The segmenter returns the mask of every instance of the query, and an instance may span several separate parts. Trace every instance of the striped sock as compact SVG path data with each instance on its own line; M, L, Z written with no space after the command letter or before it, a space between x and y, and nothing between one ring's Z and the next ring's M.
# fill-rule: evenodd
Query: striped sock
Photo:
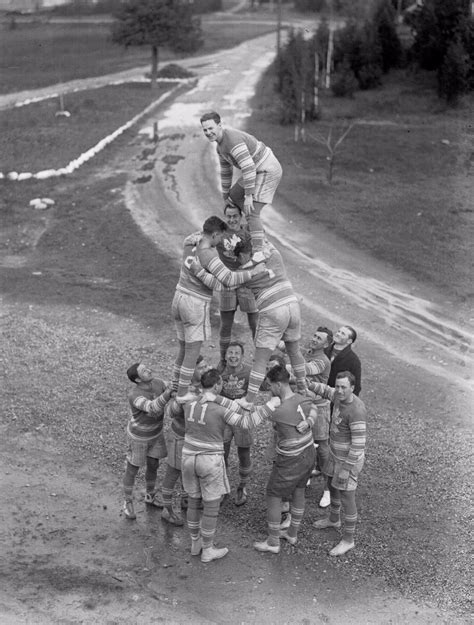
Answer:
M216 530L218 514L219 512L220 500L215 500L208 502L204 502L203 514L201 520L201 529L202 545L203 549L208 548L213 546L213 541Z
M188 499L187 520L187 524L192 540L197 540L200 535L200 528L201 512L199 507L201 500L200 498L189 497Z
M194 368L189 368L181 366L179 378L178 390L177 395L182 396L188 392L189 388L194 372Z
M250 374L248 389L247 394L247 401L253 401L258 393L261 386L265 378L265 373L261 373L257 371L252 370Z

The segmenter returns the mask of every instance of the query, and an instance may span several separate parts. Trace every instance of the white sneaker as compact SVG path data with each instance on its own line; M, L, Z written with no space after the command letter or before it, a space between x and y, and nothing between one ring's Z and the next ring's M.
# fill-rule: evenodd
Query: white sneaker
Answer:
M319 507L323 508L327 508L330 504L330 491L328 490L324 490L323 495L319 503Z
M208 547L210 548L202 549L201 562L206 563L210 562L217 559L223 558L228 552L228 548L222 548Z

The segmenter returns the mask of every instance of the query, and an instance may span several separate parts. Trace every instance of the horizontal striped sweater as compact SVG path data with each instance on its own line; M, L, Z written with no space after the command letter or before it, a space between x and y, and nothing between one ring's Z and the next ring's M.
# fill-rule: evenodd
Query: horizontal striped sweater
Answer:
M184 241L183 256L183 261L181 266L179 280L176 289L177 291L208 301L212 300L213 289L222 284L227 287L236 287L243 284L252 278L252 274L250 270L234 272L227 268L221 261L215 248L200 248L199 243L197 247L190 236ZM187 267L184 261L191 256L197 256L202 268L195 273Z
M270 254L265 261L265 266L271 273L262 273L252 278L246 285L251 289L255 296L257 307L259 312L264 312L280 306L298 301L295 294L291 283L288 279L281 254L277 249L271 246L270 250Z
M334 402L333 412L331 417L330 432L330 451L334 459L342 463L343 468L350 470L357 463L363 460L365 456L366 436L366 425L367 415L364 403L353 393L351 402L341 402L335 395L335 389L324 384L316 383L309 383L309 390Z
M167 389L163 380L152 380L148 389L137 385L129 392L128 399L132 415L127 427L127 432L132 439L137 441L146 442L155 439L161 433L163 428L164 412L165 407L171 396L172 389Z
M225 424L246 429L257 427L260 423L271 419L277 432L277 453L287 456L297 456L305 449L313 444L313 437L311 429L304 433L299 433L295 426L310 415L312 401L300 395L295 394L290 398L284 401L281 406L275 409L266 404L259 406L255 406L251 412L246 412L234 401L219 395L211 402L200 404L199 399L185 405L185 440L183 450L183 455L192 455L216 453L223 453L223 440Z
M219 159L221 174L221 187L223 193L228 193L232 185L233 171L233 166L242 171L243 184L246 194L253 194L255 191L256 176L257 170L262 163L269 155L271 151L265 144L246 132L230 128L224 129L221 140L217 142L216 148Z

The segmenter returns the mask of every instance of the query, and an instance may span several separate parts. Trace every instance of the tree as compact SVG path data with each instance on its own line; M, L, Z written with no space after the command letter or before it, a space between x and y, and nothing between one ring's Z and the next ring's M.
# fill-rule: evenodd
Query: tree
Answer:
M203 43L200 19L193 15L192 5L182 0L126 0L118 9L114 16L115 20L112 26L112 41L126 47L133 46L151 46L151 85L156 86L159 47L165 47L177 52L192 52L198 49Z
M461 94L466 92L468 88L469 64L469 57L459 37L450 44L438 73L438 77L439 95L445 98L449 105L456 105Z
M391 68L398 67L400 63L402 55L402 47L397 33L395 24L396 14L389 0L379 0L374 12L373 20L374 26L377 31L382 53L382 65L383 73L387 73Z

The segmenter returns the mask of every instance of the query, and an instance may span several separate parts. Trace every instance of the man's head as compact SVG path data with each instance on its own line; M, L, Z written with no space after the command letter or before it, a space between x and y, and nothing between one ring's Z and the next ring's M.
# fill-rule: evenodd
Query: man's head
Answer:
M203 373L211 368L211 366L208 361L204 357L204 356L200 354L197 359L193 377L194 380L200 381Z
M345 325L339 328L334 335L333 339L335 345L341 347L345 347L355 342L357 337L355 329L350 326Z
M234 255L238 258L240 265L245 265L250 259L252 255L252 247L250 241L241 241L236 244L234 251Z
M333 339L333 334L331 330L323 326L319 326L316 331L313 335L310 341L310 349L313 350L325 349L332 343Z
M153 373L151 369L145 365L141 363L135 363L127 369L127 375L130 381L136 384L143 382L147 383L153 381Z
M222 378L219 372L214 367L204 372L201 378L201 385L204 391L209 390L214 392L218 394L222 389Z
M278 354L272 354L268 360L266 368L267 372L271 369L277 366L285 367L286 369L286 363L285 359L282 355Z
M272 394L280 398L289 387L290 376L285 366L280 365L276 365L267 372L267 378Z
M212 246L214 247L221 242L223 237L223 233L227 230L227 225L220 217L216 216L210 216L204 223L202 227L203 234L208 238Z
M223 129L221 123L221 119L219 114L215 112L210 112L203 115L200 119L201 125L204 133L207 139L211 142L219 141L222 139Z
M229 203L228 202L224 208L224 217L228 227L229 228L236 231L240 229L241 225L242 217L242 211L239 206Z
M351 402L355 385L355 376L351 372L347 371L341 371L336 375L335 386L335 394L339 401L346 402Z
M228 366L232 367L236 367L240 366L243 361L244 353L244 348L243 344L237 341L232 341L228 346L225 355L225 359Z

